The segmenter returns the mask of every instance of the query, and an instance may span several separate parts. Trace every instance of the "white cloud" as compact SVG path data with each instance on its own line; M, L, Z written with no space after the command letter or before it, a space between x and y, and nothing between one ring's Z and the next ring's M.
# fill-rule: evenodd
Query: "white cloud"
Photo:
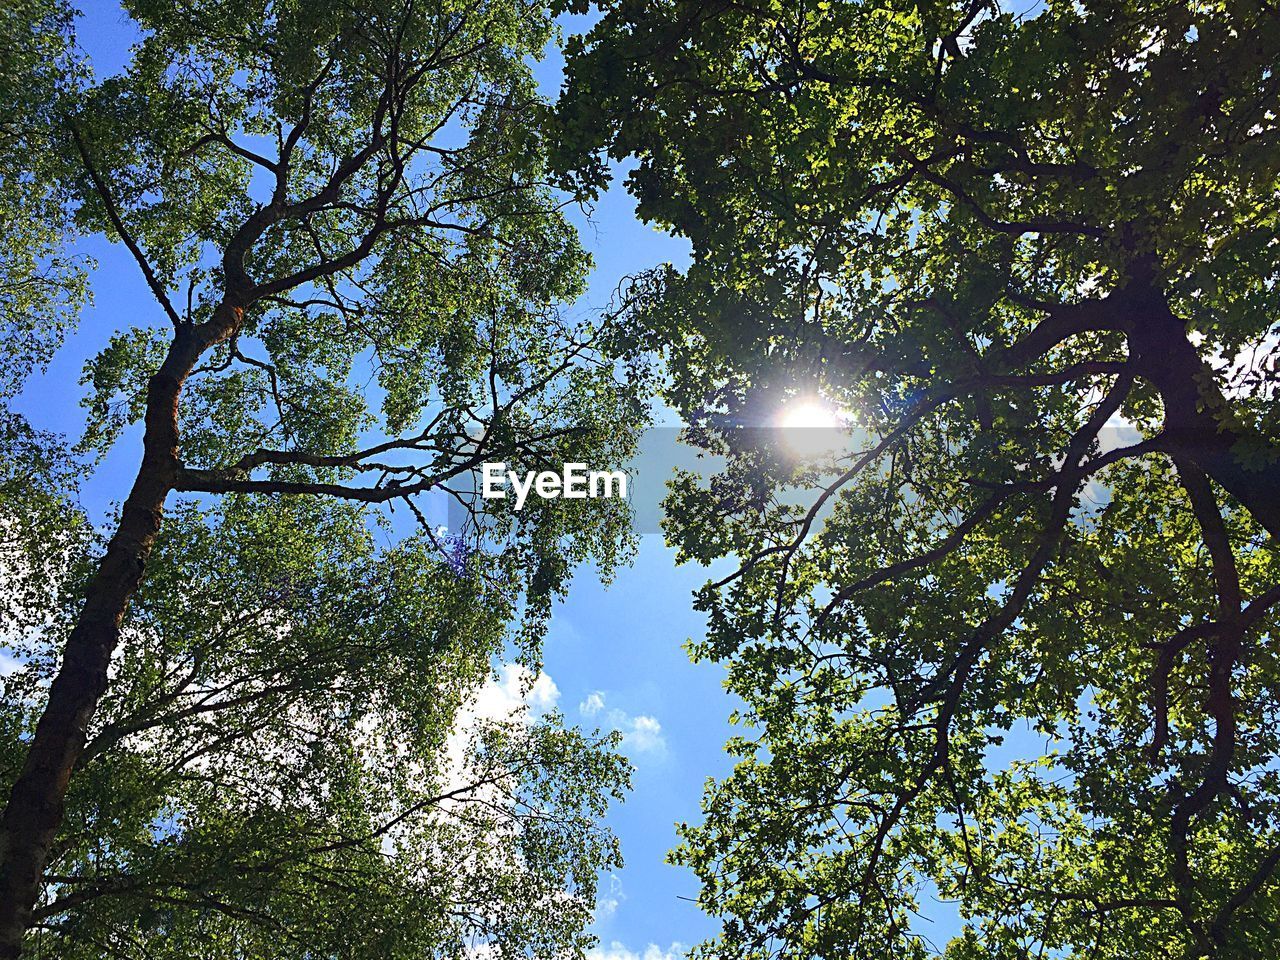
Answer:
M633 951L618 941L613 941L607 946L596 947L587 953L587 960L683 960L688 951L687 945L674 941L665 949L656 944L649 943L642 952Z
M593 914L594 921L598 922L610 919L616 913L620 903L619 897L606 896L597 900Z
M641 715L631 719L631 729L624 732L624 745L629 743L636 752L664 754L666 750L666 742L662 732L661 724L656 718L646 715Z
M540 671L535 677L528 668L519 664L503 664L499 669L499 676L491 679L478 691L473 704L467 711L469 718L502 721L516 717L536 717L553 709L558 703L560 691L550 676Z
M501 664L496 677L490 677L459 712L446 745L445 784L452 789L472 781L468 757L469 747L478 730L484 723L514 721L527 724L556 707L561 692L550 676L542 672L536 674L521 664Z
M25 660L4 650L0 650L0 677L9 677L27 665Z
M606 709L605 694L600 691L595 691L579 704L579 713L586 718L598 718L603 727L622 733L622 750L632 756L643 754L658 757L666 756L667 745L660 721L650 715L638 715L632 716L617 708Z
M617 911L625 897L621 879L617 873L609 873L608 893L603 893L598 897L593 914L593 921L597 923L610 919Z

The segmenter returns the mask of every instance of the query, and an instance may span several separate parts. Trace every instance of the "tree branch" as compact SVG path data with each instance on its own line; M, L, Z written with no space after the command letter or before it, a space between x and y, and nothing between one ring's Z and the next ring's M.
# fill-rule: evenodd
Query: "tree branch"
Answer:
M125 225L108 188L92 162L87 147L75 125L70 125L70 132L85 169L104 205L108 218L117 234L128 249L139 266L149 287L175 328L181 327L183 322L170 300L163 286L156 276L147 258Z

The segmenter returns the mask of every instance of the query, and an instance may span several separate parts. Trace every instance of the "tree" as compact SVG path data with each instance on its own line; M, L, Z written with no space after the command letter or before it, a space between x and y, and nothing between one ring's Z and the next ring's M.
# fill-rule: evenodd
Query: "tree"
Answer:
M693 264L656 274L636 315L673 362L669 398L685 415L693 442L728 459L709 486L684 476L669 499L667 530L687 560L737 556L738 571L700 592L711 626L694 655L728 663L730 687L746 700L736 771L708 789L702 824L686 827L676 858L699 873L702 905L726 924L703 956L1274 957L1280 923L1280 782L1277 778L1276 537L1280 532L1280 426L1273 401L1280 181L1280 25L1273 5L909 3L745 3L603 2L597 26L573 44L562 102L561 165L591 188L606 180L599 148L638 161L628 180L642 215L690 238ZM818 396L850 419L850 448L826 463L801 462L748 426L769 426L788 401ZM935 897L955 905L961 932L944 945L916 917Z
M68 795L66 817L45 872L45 891L35 910L29 949L33 957L377 957L468 956L479 947L501 957L548 956L586 946L597 870L617 862L616 843L598 820L627 781L626 763L603 744L561 727L558 718L469 716L468 701L503 647L514 586L483 566L457 570L423 537L378 550L361 510L300 496L270 501L232 495L212 510L187 503L168 512L131 611L111 678ZM29 666L10 678L3 706L7 766L21 759L22 739L41 703L41 683L57 660L57 646L33 631L22 658ZM61 619L72 623L93 556L88 550L68 583Z
M616 843L598 821L628 775L610 745L562 728L558 717L466 720L467 706L498 656L514 654L532 677L549 608L577 564L594 559L606 575L629 547L626 504L608 501L481 505L467 481L487 459L533 466L623 459L644 419L645 368L604 355L613 321L571 321L562 308L579 294L589 262L544 175L543 111L529 67L553 36L550 12L531 2L203 2L180 6L144 0L127 5L141 35L122 74L94 83L67 78L67 98L39 100L56 140L38 155L73 198L54 197L82 231L101 231L126 246L159 307L126 319L84 371L90 392L83 436L69 451L17 424L7 459L6 524L24 489L46 491L49 506L6 553L6 640L15 650L2 701L6 803L0 827L0 957L32 948L59 956L398 957L582 953L597 871L617 861ZM74 507L74 477L124 436L142 441L138 474L112 525L99 536ZM32 161L15 154L4 176L29 177ZM444 501L453 504L447 532L427 520Z

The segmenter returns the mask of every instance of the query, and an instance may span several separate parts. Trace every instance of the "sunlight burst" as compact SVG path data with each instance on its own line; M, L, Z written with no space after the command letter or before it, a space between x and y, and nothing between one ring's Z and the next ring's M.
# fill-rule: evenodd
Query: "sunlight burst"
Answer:
M787 406L783 411L779 419L779 426L785 429L835 429L841 426L841 420L830 406L817 398L802 398Z
M834 453L844 448L847 439L845 431L846 421L835 408L820 398L811 395L797 398L783 408L776 421L777 426L783 430L783 442L793 455L805 458L816 457Z

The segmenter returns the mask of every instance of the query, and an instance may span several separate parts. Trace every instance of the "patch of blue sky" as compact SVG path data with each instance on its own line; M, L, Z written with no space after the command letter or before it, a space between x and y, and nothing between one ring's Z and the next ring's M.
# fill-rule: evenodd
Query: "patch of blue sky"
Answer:
M666 853L676 842L675 823L697 819L705 779L726 774L731 766L721 747L732 731L726 720L734 705L722 687L719 668L690 665L682 644L704 632L703 616L692 610L691 593L717 570L675 566L674 553L658 536L645 536L632 565L621 571L609 589L596 582L589 570L579 571L573 591L555 610L546 644L545 669L560 691L560 706L571 723L619 729L636 770L635 787L627 802L611 812L610 822L621 838L627 866L605 880L595 928L604 944L597 954L606 960L666 960L715 932L717 926L691 903L698 890L692 874L665 863ZM93 302L82 315L80 326L43 375L33 378L15 406L36 425L77 440L83 423L85 388L77 385L86 362L105 347L113 333L136 324L164 331L169 324L125 247L94 236L78 242L76 251L97 261L92 276ZM586 294L573 310L588 317L607 306L621 278L663 262L686 263L689 246L635 220L633 203L620 184L622 168L612 186L589 211L571 207L568 212L596 261ZM129 488L141 451L141 431L135 424L83 478L79 503L94 523L105 524ZM117 73L127 64L129 46L139 37L130 20L112 2L89 3L78 24L79 40L100 78ZM535 67L544 91L552 94L559 84L560 56L554 52ZM269 184L260 173L252 188L263 197Z

